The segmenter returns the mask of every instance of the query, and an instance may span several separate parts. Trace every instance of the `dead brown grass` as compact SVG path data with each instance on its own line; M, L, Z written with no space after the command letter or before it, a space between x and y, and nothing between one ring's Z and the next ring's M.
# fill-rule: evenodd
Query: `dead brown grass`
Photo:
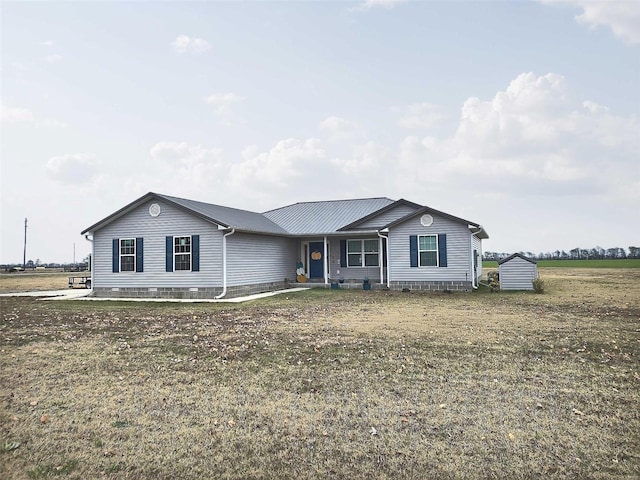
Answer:
M68 288L68 277L74 273L62 273L58 272L54 273L45 272L39 273L31 273L17 272L15 273L6 273L0 274L0 293L9 293L35 291L55 290L59 290Z
M373 478L637 478L640 474L639 356L640 352L640 270L583 271L544 269L545 293L408 294L389 292L317 291L287 295L241 305L172 305L77 302L46 302L29 299L1 299L0 356L0 477L5 478Z

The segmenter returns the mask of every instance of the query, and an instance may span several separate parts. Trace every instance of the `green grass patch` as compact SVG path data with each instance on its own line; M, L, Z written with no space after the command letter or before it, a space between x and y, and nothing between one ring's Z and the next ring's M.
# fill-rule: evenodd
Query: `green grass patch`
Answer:
M640 268L640 259L594 259L592 260L584 259L578 260L538 260L536 264L540 267L552 267L575 268ZM498 268L498 261L482 261L483 268Z

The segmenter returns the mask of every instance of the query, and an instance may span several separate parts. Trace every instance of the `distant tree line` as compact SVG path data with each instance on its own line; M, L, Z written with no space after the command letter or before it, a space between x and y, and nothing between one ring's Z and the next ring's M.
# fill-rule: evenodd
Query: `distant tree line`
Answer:
M24 266L22 263L0 264L0 271L15 271L18 269L33 270L37 268L40 269L61 269L65 271L83 271L87 270L89 262L89 257L85 257L82 262L70 263L44 263L39 260L41 259L32 260L28 260Z
M585 249L577 247L568 251L562 250L558 250L551 252L544 252L536 253L528 251L523 251L517 252L529 258L537 260L559 260L602 259L627 259L631 258L635 259L640 258L640 247L629 246L627 250L621 247L615 247L606 249L599 246L589 249ZM514 253L496 252L486 251L483 255L483 259L488 261L492 260L497 261L507 257Z

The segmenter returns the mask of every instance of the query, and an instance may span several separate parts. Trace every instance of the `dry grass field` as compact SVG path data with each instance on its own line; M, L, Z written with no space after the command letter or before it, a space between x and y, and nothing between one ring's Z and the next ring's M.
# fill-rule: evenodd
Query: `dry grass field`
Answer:
M542 269L545 294L515 293L432 294L322 290L288 294L243 304L131 304L123 302L40 301L29 298L1 298L0 351L0 478L227 479L347 478L352 479L527 479L531 478L640 479L640 269Z
M79 275L79 273L65 273L61 272L51 273L47 272L37 273L22 273L4 273L0 274L0 294L18 292L33 291L59 290L68 288L68 277L72 275Z

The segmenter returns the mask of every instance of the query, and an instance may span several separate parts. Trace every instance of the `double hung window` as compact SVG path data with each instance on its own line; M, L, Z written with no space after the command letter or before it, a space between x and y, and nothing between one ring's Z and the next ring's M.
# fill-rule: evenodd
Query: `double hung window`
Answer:
M174 271L190 271L192 268L192 248L191 236L185 236L181 237L174 237Z
M120 239L119 242L120 272L132 272L136 271L135 267L136 253L136 241L134 237L130 239Z
M379 266L379 243L378 239L365 239L361 240L347 240L347 267L374 267Z
M422 235L418 237L418 250L419 266L438 266L438 239L437 235Z

